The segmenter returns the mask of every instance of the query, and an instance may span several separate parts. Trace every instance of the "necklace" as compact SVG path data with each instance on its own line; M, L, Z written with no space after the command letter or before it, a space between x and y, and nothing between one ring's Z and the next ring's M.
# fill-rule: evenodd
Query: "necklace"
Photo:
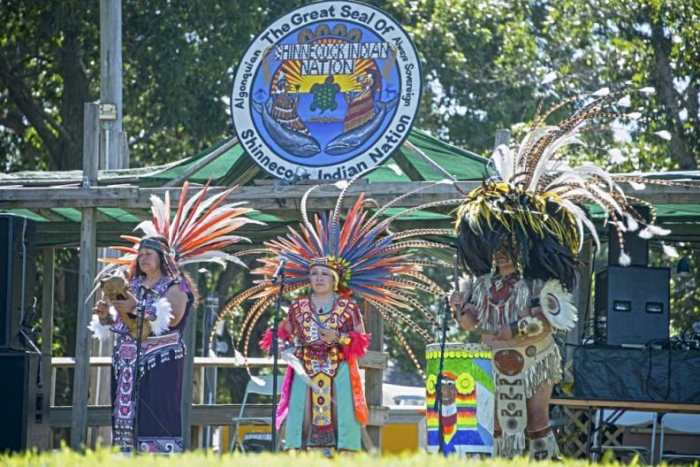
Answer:
M155 280L147 278L149 277L144 278L143 283L144 286L149 288L153 288L163 277L163 276L164 275L160 274L155 278Z
M337 296L335 293L327 299L320 302L313 292L311 295L311 301L313 308L318 312L316 313L322 314L331 310L336 300Z
M498 307L502 306L509 301L515 290L515 285L520 279L519 274L515 273L504 277L499 275L492 283L493 287L489 287L487 291L487 297L490 304ZM508 286L507 295L503 298L494 300L494 287L496 292L499 292L504 286Z

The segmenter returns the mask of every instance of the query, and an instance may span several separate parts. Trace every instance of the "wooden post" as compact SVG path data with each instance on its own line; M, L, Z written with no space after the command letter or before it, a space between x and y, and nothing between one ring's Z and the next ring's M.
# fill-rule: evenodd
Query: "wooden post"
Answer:
M71 426L71 436L70 445L73 450L84 450L86 439L88 394L89 384L89 364L90 352L88 326L92 315L93 299L87 300L88 295L91 291L96 269L96 235L95 208L82 208L80 251L80 279L79 283L76 338L76 363L73 384L73 412ZM83 158L83 189L87 190L97 184L97 175L99 143L99 105L95 103L85 103Z
M53 391L54 385L52 367L54 292L54 248L44 248L42 253L43 259L42 309L42 342L41 346L42 358L43 404L42 408L43 418L46 429L41 431L49 440L44 440L44 444L48 449L52 449L52 432L50 428L50 408L52 404Z
M369 408L383 405L383 370L366 368L365 371L365 389L367 404ZM383 352L384 321L379 312L375 311L369 314L367 322L368 327L367 332L373 334L369 348L374 351ZM381 451L382 439L382 426L368 426L367 431L374 448Z
M122 37L122 0L100 0L100 125L103 130L100 163L99 168L102 170L121 169L129 167L128 151L124 150L126 138L123 130L123 82ZM111 368L92 368L91 373L91 405L111 404ZM112 355L115 337L111 336L105 341L93 340L92 355L107 356ZM110 442L111 427L101 427L97 430L104 445ZM115 258L119 256L115 251L100 248L97 256Z
M103 167L107 169L129 168L129 160L122 151L123 115L122 40L122 0L100 0L100 103L105 104L113 104L117 114L105 119L104 114L101 122L105 132L105 149L104 153L105 161Z
M183 450L190 450L192 446L191 433L191 415L193 395L194 369L194 359L196 344L197 308L193 307L189 313L183 334L183 339L187 349L187 353L185 359L183 379L181 412L182 416L182 424ZM197 263L185 267L187 271L190 275L194 284L198 283L198 276Z

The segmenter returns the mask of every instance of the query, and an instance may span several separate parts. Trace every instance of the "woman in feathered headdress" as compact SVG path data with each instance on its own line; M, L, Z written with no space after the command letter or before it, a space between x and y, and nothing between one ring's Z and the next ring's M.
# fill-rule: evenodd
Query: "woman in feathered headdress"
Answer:
M151 197L153 219L137 226L147 234L143 239L130 236L121 237L134 243L134 247L112 247L127 254L120 258L105 258L101 260L113 264L126 272L110 270L99 277L106 296L96 304L90 328L95 338L104 339L115 335L112 370L112 404L113 444L128 452L136 447L141 452L166 453L182 452L181 403L185 347L181 336L189 313L197 299L197 286L182 269L182 265L193 262L212 261L220 263L240 260L222 251L224 247L245 239L229 233L252 220L240 216L253 210L223 203L232 189L205 200L208 184L197 196L187 201L188 183L184 184L177 213L171 223L169 192L165 196L165 203L156 196ZM135 369L137 352L139 354L139 368Z
M433 264L428 261L413 260L408 250L418 248L449 248L448 245L413 239L419 236L449 234L447 230L425 229L394 233L388 231L392 221L421 207L405 210L400 214L386 218L382 215L404 195L371 213L365 209L363 193L341 220L341 207L348 185L342 190L334 210L310 221L306 213L306 202L309 195L317 186L310 189L302 200L303 223L298 231L291 228L288 235L266 243L267 249L240 253L267 253L271 255L260 260L265 265L251 272L269 278L277 269L282 258L286 258L285 291L298 291L311 287L311 293L295 299L280 326L279 337L291 347L291 357L282 391L277 420L279 426L286 417L286 448L291 449L320 449L329 453L334 450L358 451L361 446L360 427L367 423L367 410L357 361L364 356L370 341L357 300L363 300L369 310L380 314L406 347L415 364L419 365L403 337L404 327L413 329L430 342L432 337L411 319L409 312L417 309L434 322L432 314L411 295L416 288L438 296L443 293L439 286L421 273L421 265ZM252 327L274 303L281 285L264 278L260 283L232 300L218 318L238 308L249 298L255 299L243 323L246 356ZM261 348L270 349L273 334L269 330L261 343ZM453 200L434 204L455 204Z
M646 223L639 236L668 233L641 218L630 202L647 204L625 195L617 181L640 181L629 177L615 177L596 166L566 167L559 160L571 144L583 144L579 137L582 127L597 117L610 116L606 109L620 99L621 95L604 92L571 117L553 126L543 126L544 120L563 103L536 119L531 130L515 150L501 145L490 159L494 173L482 185L467 195L457 212L456 231L460 263L475 279L462 284L461 293L452 293L451 302L459 324L466 329L481 329L483 341L493 348L493 369L496 385L496 426L494 436L494 454L510 458L522 454L525 448L526 431L530 441L530 454L533 459L556 458L560 452L549 425L548 409L553 385L561 380L561 357L552 336L553 331L572 329L578 317L570 301L577 268L577 255L582 246L585 227L598 244L597 232L582 206L586 202L600 206L619 230L633 230ZM630 264L620 235L622 265Z

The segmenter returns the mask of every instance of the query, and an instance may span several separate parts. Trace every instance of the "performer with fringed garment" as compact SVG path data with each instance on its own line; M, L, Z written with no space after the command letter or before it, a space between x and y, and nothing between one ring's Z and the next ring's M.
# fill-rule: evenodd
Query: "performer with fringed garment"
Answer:
M572 329L577 321L577 312L571 302L577 267L577 255L582 246L585 225L595 242L599 242L596 230L581 204L590 203L601 207L620 231L634 231L645 225L639 235L646 238L669 233L654 225L655 216L647 223L629 203L649 204L625 195L618 182L628 181L634 188L651 181L625 176L613 176L597 166L567 167L561 159L569 145L580 144L581 129L596 118L615 116L611 108L623 98L621 94L602 90L577 113L556 125L544 126L544 122L561 104L535 119L531 129L517 148L498 147L491 159L492 176L466 196L457 212L456 231L460 264L471 276L451 297L451 304L461 328L482 330L482 340L493 349L493 371L496 389L496 410L494 440L494 456L511 457L523 454L528 436L531 459L556 459L559 455L558 446L549 424L549 406L553 385L562 379L560 352L551 335L556 331ZM620 233L621 250L620 265L630 265Z
M112 247L127 254L120 258L102 258L103 262L113 263L98 276L105 296L96 304L90 328L94 337L103 340L114 334L115 340L113 355L111 387L112 405L112 443L123 451L133 451L137 430L137 451L164 454L182 452L181 408L183 384L185 346L182 334L190 312L197 302L197 286L181 268L184 264L210 260L224 265L226 261L241 262L236 258L219 250L242 239L229 233L252 220L240 216L252 210L223 203L231 189L205 201L206 187L187 203L188 184L184 184L178 210L171 224L169 193L164 202L154 195L151 199L153 219L138 226L146 235L143 239L124 235L124 240L135 243L133 247Z

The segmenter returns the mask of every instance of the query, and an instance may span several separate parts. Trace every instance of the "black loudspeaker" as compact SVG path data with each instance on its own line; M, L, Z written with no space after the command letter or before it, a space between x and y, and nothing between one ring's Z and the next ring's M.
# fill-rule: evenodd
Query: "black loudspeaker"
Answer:
M50 440L48 427L49 423L48 414L44 413L44 399L45 395L41 378L40 356L34 353L12 350L0 350L0 373L2 380L0 387L0 420L2 424L0 431L0 453L7 451L18 452L34 447L41 449L48 449Z
M35 261L36 245L36 225L34 221L23 217L3 214L0 218L0 349L7 348L24 349L19 340L19 331L22 320L33 304L36 269Z
M624 250L631 259L630 266L647 266L648 262L649 251L648 240L639 237L639 230L632 232L623 232L623 237L625 245ZM608 265L619 265L619 259L621 251L616 225L609 224L609 238ZM650 208L646 206L634 206L634 208L639 214L644 219L648 222L650 218Z
M670 269L661 268L609 266L606 270L597 273L595 279L595 332L594 336L596 343L610 345L644 345L654 340L669 339L669 303Z

